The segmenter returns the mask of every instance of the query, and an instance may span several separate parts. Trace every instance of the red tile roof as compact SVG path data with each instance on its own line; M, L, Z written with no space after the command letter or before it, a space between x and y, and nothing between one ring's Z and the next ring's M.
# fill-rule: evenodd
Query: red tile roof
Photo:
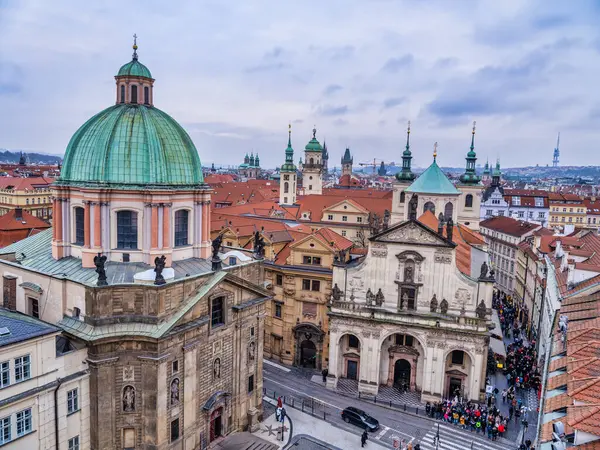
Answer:
M49 185L56 180L52 178L38 177L0 177L0 189L26 190L43 189L49 188Z
M521 237L541 227L540 225L523 221L520 221L509 217L501 216L497 216L481 221L479 226L486 228L516 237Z
M484 245L484 240L479 234L465 226L458 224L454 229L452 237L452 241L457 245L456 250L456 264L458 269L463 273L470 276L471 274L471 246ZM427 211L417 219L417 220L435 232L437 232L439 221L431 211ZM447 238L447 226L444 226L443 235Z
M23 210L21 212L21 220L17 220L16 215L16 209L12 209L0 217L0 231L22 230L35 229L43 229L50 228L50 224L39 218Z

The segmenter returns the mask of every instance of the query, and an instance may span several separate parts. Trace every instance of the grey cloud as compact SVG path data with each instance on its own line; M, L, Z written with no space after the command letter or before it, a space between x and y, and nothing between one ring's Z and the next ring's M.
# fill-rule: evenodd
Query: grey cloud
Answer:
M323 94L327 96L331 95L343 89L339 84L330 84L324 89Z
M323 105L317 108L317 114L324 116L336 116L345 115L349 109L347 105Z
M282 62L276 62L274 63L265 63L250 67L245 70L245 72L250 74L260 72L274 72L279 71L289 66Z
M385 109L389 109L398 106L402 104L407 100L406 97L392 97L384 100L383 104L383 108Z
M414 63L414 58L411 54L407 54L400 57L392 58L388 59L382 68L382 70L388 72L392 73L396 73L401 70L409 67Z
M333 125L340 127L343 126L347 125L349 123L348 121L344 119L339 118L333 121Z

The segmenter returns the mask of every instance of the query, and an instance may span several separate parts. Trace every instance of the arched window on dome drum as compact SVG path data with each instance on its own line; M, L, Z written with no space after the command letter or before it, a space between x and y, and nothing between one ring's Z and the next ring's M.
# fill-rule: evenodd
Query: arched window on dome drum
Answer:
M432 202L426 202L423 207L423 213L427 212L428 210L432 212L435 216L435 204Z
M175 213L175 246L183 246L188 245L188 227L189 210L177 210Z
M138 249L138 234L137 230L138 226L137 221L137 213L133 211L125 211L117 211L117 249Z
M314 159L311 157L309 161L310 165L313 165L314 163Z
M131 103L138 103L137 96L137 87L136 85L132 85L131 88Z
M289 193L289 184L290 183L286 182L284 184L284 193Z
M125 103L125 85L121 85L120 88L120 103Z
M446 203L444 211L445 221L447 222L451 217L452 219L453 211L453 205L451 202L447 202L449 203Z
M84 208L80 207L75 207L74 210L75 229L74 244L80 246L84 245Z
M471 194L467 194L465 198L465 207L467 207L469 208L473 206L473 195Z
M149 103L150 98L149 97L149 89L146 85L144 88L144 104L148 105Z

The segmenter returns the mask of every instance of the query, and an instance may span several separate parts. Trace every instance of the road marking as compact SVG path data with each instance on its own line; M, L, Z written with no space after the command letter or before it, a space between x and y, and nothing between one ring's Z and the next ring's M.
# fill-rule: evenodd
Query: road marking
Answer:
M389 427L385 426L383 426L382 430L380 432L376 437L375 439L380 440L385 434L389 429Z
M302 396L313 399L323 404L331 407L340 411L342 411L344 408L324 401L318 398L308 395L304 392L292 388L287 385L274 380L263 376L263 379L284 387L284 388L302 395ZM392 431L403 435L411 438L411 443L414 437L408 434L392 428L386 426L382 424L381 425Z
M278 364L266 359L263 359L263 363L267 363L266 364L277 368L285 372L290 372L290 369Z

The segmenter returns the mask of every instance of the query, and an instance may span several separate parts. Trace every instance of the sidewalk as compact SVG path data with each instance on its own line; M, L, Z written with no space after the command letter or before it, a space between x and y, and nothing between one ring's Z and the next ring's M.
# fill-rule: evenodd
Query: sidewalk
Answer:
M327 448L336 448L346 450L361 449L360 434L355 434L337 427L329 423L290 407L286 407L287 416L292 420L292 444L295 441L300 443L292 448L296 450L303 450L302 440L299 441L293 437L308 436L328 444ZM285 420L286 429L284 437L284 442L277 440L277 429L282 425L276 422L274 413L261 422L259 430L252 434L266 440L283 448L287 444L289 436L289 422ZM365 448L386 448L378 442L373 439L369 439ZM275 400L265 397L262 401L276 404ZM313 446L308 448L318 448Z

